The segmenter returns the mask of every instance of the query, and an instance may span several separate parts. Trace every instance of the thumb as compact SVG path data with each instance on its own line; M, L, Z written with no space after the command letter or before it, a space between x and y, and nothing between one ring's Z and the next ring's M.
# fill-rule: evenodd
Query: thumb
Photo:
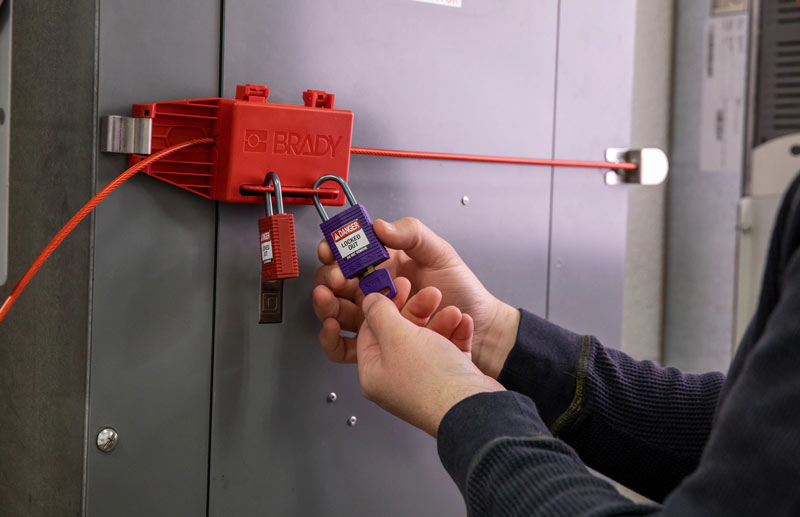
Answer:
M408 335L413 329L414 325L401 315L395 304L385 296L378 293L372 293L363 300L362 308L365 318L365 322L376 339L381 348L387 345L391 345L398 337Z
M416 218L406 217L390 223L382 220L376 220L373 227L381 241L388 247L405 251L407 255L420 264L432 267L445 267L461 260L453 247Z

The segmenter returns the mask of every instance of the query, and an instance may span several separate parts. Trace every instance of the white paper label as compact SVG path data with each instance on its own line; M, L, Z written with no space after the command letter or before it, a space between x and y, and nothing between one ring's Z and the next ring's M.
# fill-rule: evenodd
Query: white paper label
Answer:
M368 249L370 244L365 233L361 227L358 220L354 220L341 227L332 233L332 237L338 249L339 254L343 259L347 259L355 255Z
M271 237L269 232L265 232L261 234L261 248L262 264L268 264L273 262L273 253L272 248Z
M743 159L747 50L748 22L747 15L735 15L708 19L706 24L703 67L700 139L700 170L704 172L715 172L740 173Z
M462 0L414 0L414 1L433 4L450 7L460 8L462 5Z
M747 0L712 0L712 14L716 16L717 15L746 12L747 6Z

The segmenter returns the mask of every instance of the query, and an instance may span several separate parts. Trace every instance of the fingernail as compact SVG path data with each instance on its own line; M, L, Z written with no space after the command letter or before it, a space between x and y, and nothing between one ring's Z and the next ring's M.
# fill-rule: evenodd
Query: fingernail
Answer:
M390 231L395 231L395 227L392 223L386 222L384 220L386 227L386 229Z

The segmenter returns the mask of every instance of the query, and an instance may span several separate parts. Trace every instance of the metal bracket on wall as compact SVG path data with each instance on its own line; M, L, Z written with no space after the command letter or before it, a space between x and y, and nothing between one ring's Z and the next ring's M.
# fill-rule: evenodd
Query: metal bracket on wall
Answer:
M612 170L605 173L605 184L610 185L629 184L652 185L659 185L666 179L669 169L669 161L664 151L657 148L627 149L620 148L608 148L605 152L605 159L610 162L626 162L638 164L638 170Z
M111 115L101 116L101 136L100 140L101 152L147 155L151 154L152 119Z

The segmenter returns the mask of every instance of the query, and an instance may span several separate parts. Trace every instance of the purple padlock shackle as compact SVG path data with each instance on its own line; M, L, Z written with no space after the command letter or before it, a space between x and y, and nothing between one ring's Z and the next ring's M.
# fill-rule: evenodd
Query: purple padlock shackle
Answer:
M313 189L318 189L324 183L328 181L335 181L341 186L350 205L354 206L358 204L354 196L347 183L339 176L331 174L327 174L320 177L314 184ZM313 201L316 209L323 221L329 220L329 216L322 205L318 195L314 193L313 197Z
M335 181L341 186L351 207L357 207L366 224L370 225L367 230L377 242L381 250L377 258L373 255L372 259L364 258L372 261L365 264L366 268L359 267L357 261L353 264L357 270L365 271L359 282L359 286L365 295L374 292L382 292L388 289L387 297L392 298L396 295L396 287L387 269L375 269L375 265L388 259L389 255L386 249L374 233L371 226L371 219L363 206L358 204L352 192L347 184L340 176L330 174L319 177L312 188L317 189L324 183L328 181ZM355 270L348 274L348 270L353 268L345 264L345 260L336 256L338 252L333 249L333 243L329 240L324 228L326 223L330 218L322 205L318 195L314 193L312 197L316 208L323 222L321 228L325 237L332 249L334 256L345 274L346 278L351 278L355 277Z

